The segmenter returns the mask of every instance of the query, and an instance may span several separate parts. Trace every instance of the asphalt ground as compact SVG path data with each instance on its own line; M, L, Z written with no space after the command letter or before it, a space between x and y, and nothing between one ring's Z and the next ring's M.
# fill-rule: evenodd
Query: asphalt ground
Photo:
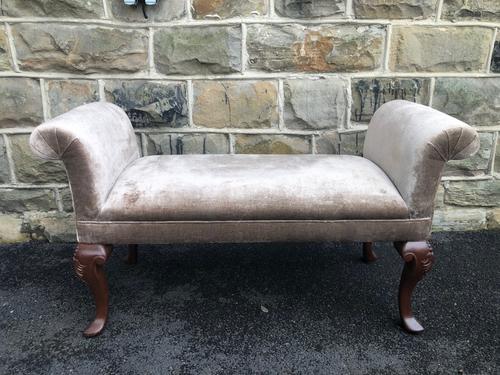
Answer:
M414 298L414 311L427 331L417 336L406 334L399 325L397 305L397 289L403 263L390 243L377 243L374 247L380 259L372 265L360 262L361 244L352 243L262 244L224 244L139 246L139 264L130 267L122 261L126 248L117 247L106 266L110 288L110 309L109 324L101 337L85 339L81 333L93 315L93 302L85 285L75 277L72 267L73 244L30 243L0 246L0 374L276 374L500 374L500 232L479 232L475 233L439 233L432 236L436 262L434 268L418 286Z

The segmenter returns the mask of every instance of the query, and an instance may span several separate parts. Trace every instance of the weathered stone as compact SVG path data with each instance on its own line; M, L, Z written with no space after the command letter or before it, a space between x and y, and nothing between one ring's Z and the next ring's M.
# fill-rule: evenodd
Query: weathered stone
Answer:
M250 1L246 0L193 0L192 6L193 12L193 17L197 19L210 18L222 18L222 19L234 17L257 16L267 14L267 0L254 0Z
M379 69L381 65L385 35L385 29L381 26L324 25L307 27L294 24L292 25L248 25L248 35L247 46L250 68L260 70L279 72L279 71L306 72L347 72Z
M305 137L292 135L267 135L255 134L251 135L237 134L235 137L235 152L239 154L306 154L311 152L310 139Z
M488 229L500 230L500 208L497 208L492 210L488 213L487 219Z
M183 18L186 14L186 0L161 0L153 7L147 7L146 11L149 19L145 19L141 7L137 5L137 7L125 5L123 1L112 0L108 0L108 9L110 9L113 17L118 20L129 22L162 22L176 20Z
M6 213L22 213L26 211L46 211L57 210L57 204L56 204L54 192L48 189L0 189L0 196L2 197L0 201L0 211Z
M104 10L102 0L87 0L83 1L67 0L2 0L2 15L12 17L52 17L59 18L63 17L74 18L100 18L104 17Z
M448 181L445 185L445 203L460 206L474 206L491 207L500 206L500 179L494 179L488 180L466 181Z
M348 132L339 134L339 143L340 147L339 152L340 154L361 156L363 153L363 148L366 134L365 130L360 132Z
M492 40L493 30L480 27L444 27L422 26L395 26L393 29L390 56L390 67L392 71L415 72L453 72L482 71L486 66L490 51Z
M363 152L363 148L366 131L356 131L354 132L345 132L341 133L331 132L324 133L316 137L316 154L333 154L352 155L361 156Z
M500 133L497 133L497 142L495 158L494 163L494 172L500 174Z
M123 81L116 80L105 82L105 90L106 100L116 104L125 110L131 120L134 127L139 128L152 127L156 128L165 127L183 127L188 125L188 108L186 96L186 86L184 82L160 82L144 81L140 80L136 81Z
M500 73L500 33L497 37L497 39L494 44L494 48L493 50L491 62L491 72L494 73Z
M21 232L22 226L22 219L19 215L1 214L0 212L0 243L8 243L23 242L29 240L29 236L26 234Z
M38 80L26 78L0 78L0 128L20 126L31 126L40 124L43 120L43 112L40 85Z
M435 210L439 210L445 207L446 207L444 200L445 191L442 182L438 187L437 194L436 192L435 202L434 204Z
M438 109L471 125L480 126L493 126L500 125L500 78L437 78L436 81L432 107Z
M315 80L307 79L291 79L284 82L284 95L285 99L284 108L284 119L286 127L292 129L330 129L343 128L346 124L347 100L347 90L345 81L337 78Z
M138 29L130 30L102 27L64 25L56 24L32 24L28 23L12 25L12 31L17 53L18 65L22 70L33 71L49 71L81 73L116 72L137 72L147 68L148 52L148 39L146 31Z
M468 208L447 207L434 211L432 230L436 232L439 231L466 231L486 229L487 223L487 210L479 208Z
M28 183L66 183L67 179L65 171L61 162L57 161L49 161L40 159L34 155L29 146L29 135L15 135L10 137L15 173L19 182Z
M278 94L277 85L271 81L201 81L194 83L193 123L197 126L216 128L223 128L227 127L238 128L267 128L277 124L278 120Z
M3 136L1 134L0 136L0 183L8 183L10 180L10 176L9 163L7 155L6 147Z
M480 139L480 150L472 157L462 160L452 160L447 163L444 174L446 176L454 176L458 175L465 176L475 176L488 173L488 167L489 167L492 155L494 135L493 133L479 133Z
M213 26L200 26L198 27L173 27L160 30L156 32L154 38L155 64L158 72L166 74L184 74L188 75L195 74L224 73L238 72L241 68L241 27Z
M76 242L76 231L74 215L70 213L52 212L47 213L35 212L27 212L23 215L22 222L21 232L29 236L31 240L55 242Z
M147 134L147 155L157 155L164 154L169 155L192 154L227 154L229 151L229 143L227 135L221 134Z
M85 80L48 80L47 83L48 98L50 109L50 115L54 117L66 112L80 105L100 100L99 99L97 83L98 82Z
M0 27L0 71L9 70L11 69L10 54L9 50L7 37L3 28Z
M353 0L353 5L355 16L356 18L375 19L413 19L428 18L436 14L438 0Z
M413 79L393 78L364 78L360 79L353 79L351 87L352 97L352 121L361 122L369 122L375 111L383 104L391 100L400 99L406 100L426 105L429 103L430 89L430 79L421 79L417 78Z
M452 20L475 19L486 21L500 21L500 2L497 0L482 0L478 1L464 0L444 0L441 18Z
M64 188L66 189L59 189L59 192L64 212L72 212L74 211L72 198L70 189Z
M330 132L326 132L318 136L315 136L315 142L316 154L340 154L340 142L338 134L335 130Z
M277 14L284 17L297 18L302 18L325 17L338 15L342 16L345 12L345 0L310 0L306 1L302 0L275 0L275 9Z

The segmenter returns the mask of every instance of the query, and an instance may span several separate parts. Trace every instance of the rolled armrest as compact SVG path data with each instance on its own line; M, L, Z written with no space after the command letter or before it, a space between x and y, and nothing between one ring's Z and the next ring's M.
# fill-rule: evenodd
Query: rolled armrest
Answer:
M77 219L92 219L96 218L112 186L120 174L129 164L140 156L135 134L128 118L124 111L111 103L96 102L78 107L39 126L32 133L30 139L31 148L37 155L44 159L54 159L63 161L69 178Z
M395 185L410 209L410 216L414 218L431 217L433 212L434 200L445 162L450 160L464 159L476 153L479 148L479 138L477 132L470 126L454 118L429 107L402 100L395 100L382 105L375 113L369 125L365 141L363 155L383 169Z

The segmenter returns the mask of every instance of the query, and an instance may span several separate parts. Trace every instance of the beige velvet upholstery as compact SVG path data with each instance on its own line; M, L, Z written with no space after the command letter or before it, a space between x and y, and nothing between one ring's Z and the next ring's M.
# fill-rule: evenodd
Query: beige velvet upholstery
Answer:
M369 125L364 146L363 156L369 159L381 167L394 183L409 207L412 219L432 216L435 197L445 162L449 160L465 159L478 151L479 147L479 138L477 132L470 126L450 116L425 106L401 100L385 103L374 115Z
M43 159L59 159L63 160L69 178L77 219L92 219L97 217L111 188L119 175L129 164L140 156L135 135L129 119L122 109L110 103L93 103L78 107L39 126L34 130L30 138L31 149Z
M36 128L30 139L33 150L44 159L62 159L68 174L75 207L79 242L107 244L130 243L307 241L342 240L373 241L416 241L426 239L430 233L433 202L445 160L468 157L479 148L477 132L465 124L430 108L403 101L395 101L383 105L374 116L368 130L363 157L327 155L170 155L140 157L135 135L129 120L121 109L109 103L95 103L79 107Z
M408 208L395 187L382 170L369 160L357 156L317 155L162 155L144 157L136 160L122 173L111 190L99 216L99 220L117 221L260 220L337 220L360 219L409 219Z

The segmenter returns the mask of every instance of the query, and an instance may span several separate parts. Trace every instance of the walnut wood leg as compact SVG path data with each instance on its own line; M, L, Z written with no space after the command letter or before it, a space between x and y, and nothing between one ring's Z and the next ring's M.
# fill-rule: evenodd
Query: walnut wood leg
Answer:
M434 257L432 249L429 243L425 241L419 242L395 242L394 244L397 250L403 259L405 263L401 278L399 289L399 310L403 326L409 333L418 333L424 330L420 323L414 318L411 305L412 294L418 282L422 279L425 274L431 270L434 261Z
M108 309L108 287L103 266L111 253L112 247L108 245L94 244L78 244L77 248L74 255L74 265L76 273L88 286L92 293L94 298L96 309L96 313L95 318L85 330L83 334L87 337L92 337L101 333L107 321Z
M366 263L371 263L377 260L378 259L376 255L373 250L373 243L371 242L364 242L363 245L363 261Z
M133 265L137 264L138 252L138 245L128 245L128 253L125 259L125 262L130 265Z

